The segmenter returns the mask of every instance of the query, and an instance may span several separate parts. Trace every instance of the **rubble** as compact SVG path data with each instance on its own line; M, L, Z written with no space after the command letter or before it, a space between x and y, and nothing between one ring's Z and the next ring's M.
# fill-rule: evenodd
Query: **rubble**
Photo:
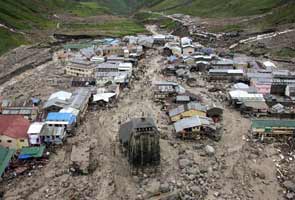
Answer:
M80 174L86 175L89 173L90 161L90 145L89 143L87 144L81 144L78 146L74 145L72 148L71 155L71 159L72 165L71 163L70 171L74 173L75 174Z

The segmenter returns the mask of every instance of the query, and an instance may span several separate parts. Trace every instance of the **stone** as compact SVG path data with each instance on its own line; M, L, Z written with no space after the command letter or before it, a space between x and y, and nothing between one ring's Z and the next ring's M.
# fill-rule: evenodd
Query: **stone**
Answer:
M188 159L183 158L185 159L180 159L179 161L179 165L181 169L191 166L192 162Z
M284 180L283 185L287 190L295 192L295 186L294 182L290 181L285 181Z
M194 166L190 168L185 172L190 175L195 175L199 174L199 170L198 167Z
M166 193L170 191L170 187L168 183L166 181L164 184L163 182L160 186L160 192L162 193Z
M191 191L196 195L200 195L202 192L201 188L198 186L195 185L191 187Z
M159 193L160 193L160 182L156 180L153 180L155 181L151 181L146 187L145 190L148 194L148 196L153 196Z
M205 147L204 146L203 144L194 144L193 147L194 150L199 150Z
M290 199L290 200L295 198L295 193L291 192L292 193L288 192L286 195L286 199Z
M215 150L212 146L208 145L206 145L205 150L206 154L209 156L213 156L215 154Z

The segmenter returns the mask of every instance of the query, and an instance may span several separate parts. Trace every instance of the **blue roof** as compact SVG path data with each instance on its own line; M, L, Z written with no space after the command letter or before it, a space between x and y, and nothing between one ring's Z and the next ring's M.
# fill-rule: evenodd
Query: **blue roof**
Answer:
M46 121L65 121L69 123L70 124L74 124L72 123L76 122L76 116L70 113L62 113L56 112L52 112L48 114Z

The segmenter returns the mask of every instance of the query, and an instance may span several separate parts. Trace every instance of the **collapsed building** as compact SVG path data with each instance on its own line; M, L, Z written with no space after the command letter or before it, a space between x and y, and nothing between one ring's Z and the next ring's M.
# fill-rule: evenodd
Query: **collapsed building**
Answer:
M133 166L137 167L144 166L155 166L160 164L160 145L159 141L160 137L160 134L154 121L152 118L135 118L126 123L125 123L120 126L119 133L120 142L128 158L129 163Z

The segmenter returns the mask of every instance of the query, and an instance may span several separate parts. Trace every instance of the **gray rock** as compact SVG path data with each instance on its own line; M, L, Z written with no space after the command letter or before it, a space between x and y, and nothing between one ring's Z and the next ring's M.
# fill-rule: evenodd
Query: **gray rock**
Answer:
M295 183L291 181L285 181L284 180L283 185L287 190L295 192Z
M209 156L213 156L215 154L215 150L212 146L208 145L206 145L205 150L206 154Z
M286 195L286 199L290 199L290 200L295 198L295 193L291 192L292 193L287 193Z
M199 150L205 147L204 146L203 144L196 144L194 145L193 146L194 151L195 150Z
M191 191L196 195L200 195L202 192L201 188L198 186L195 185L191 187Z
M188 169L187 170L187 174L191 175L195 175L199 174L199 170L197 166L194 166Z
M170 187L168 183L166 181L164 184L163 182L160 186L160 192L162 193L166 193L170 191Z
M152 181L146 186L145 190L150 197L155 195L159 193L160 191L160 182L156 180L153 181Z
M192 163L189 159L180 159L179 161L179 165L181 169L188 167L190 167Z

